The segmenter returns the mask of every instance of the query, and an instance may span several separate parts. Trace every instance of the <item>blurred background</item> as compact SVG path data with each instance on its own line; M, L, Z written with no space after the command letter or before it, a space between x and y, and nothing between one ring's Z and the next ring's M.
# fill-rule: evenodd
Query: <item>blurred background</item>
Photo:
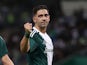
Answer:
M85 0L20 0L22 1L16 0L0 0L0 35L5 39L6 43L9 53L10 58L12 59L15 64L16 65L27 65L27 61L26 54L22 54L19 47L20 45L20 41L22 38L24 34L24 31L23 24L29 21L30 21L33 23L31 16L32 18L32 8L37 5L42 4L43 4L47 5L50 11L51 19L50 23L47 30L48 33L52 39L54 44L54 52L53 65L87 65L87 32L87 1Z

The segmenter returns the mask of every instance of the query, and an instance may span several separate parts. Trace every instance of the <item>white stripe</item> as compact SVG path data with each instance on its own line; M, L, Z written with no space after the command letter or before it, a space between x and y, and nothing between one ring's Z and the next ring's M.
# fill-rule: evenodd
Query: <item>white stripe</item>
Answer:
M35 30L34 30L31 35L33 37L36 32Z
M38 33L36 32L38 31L34 30L30 33L30 37L33 37L35 33Z

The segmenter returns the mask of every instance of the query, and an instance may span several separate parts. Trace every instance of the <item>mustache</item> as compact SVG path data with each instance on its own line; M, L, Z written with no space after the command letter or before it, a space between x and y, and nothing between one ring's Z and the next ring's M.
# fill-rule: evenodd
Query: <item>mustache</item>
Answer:
M47 21L45 19L42 21Z

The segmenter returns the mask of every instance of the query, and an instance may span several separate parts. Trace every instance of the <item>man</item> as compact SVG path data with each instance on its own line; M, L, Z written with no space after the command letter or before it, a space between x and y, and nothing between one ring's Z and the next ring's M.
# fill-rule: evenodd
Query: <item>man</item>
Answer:
M51 38L50 38L46 32L48 24L49 24L50 18L49 12L48 8L44 5L38 5L40 6L35 6L37 7L33 8L33 18L34 26L32 29L32 23L26 23L24 24L25 34L22 39L20 43L20 50L25 53L27 53L28 57L28 59L29 65L52 65L53 53L53 46Z
M12 61L9 57L8 55L8 51L6 45L6 44L3 38L0 36L0 58L2 62L3 65L14 65Z

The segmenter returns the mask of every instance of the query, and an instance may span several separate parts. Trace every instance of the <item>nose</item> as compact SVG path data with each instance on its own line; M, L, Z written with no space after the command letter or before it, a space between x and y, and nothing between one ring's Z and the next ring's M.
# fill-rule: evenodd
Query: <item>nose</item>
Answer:
M42 21L47 21L45 19Z
M46 21L46 17L44 15L42 19L44 20L42 21Z

